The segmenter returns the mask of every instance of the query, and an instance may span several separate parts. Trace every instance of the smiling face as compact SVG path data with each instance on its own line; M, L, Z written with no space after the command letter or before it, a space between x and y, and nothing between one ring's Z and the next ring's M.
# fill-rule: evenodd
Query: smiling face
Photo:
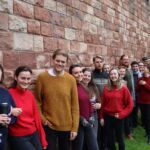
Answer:
M114 69L110 71L109 76L110 80L114 83L116 83L117 82L119 78L119 74L117 69Z
M76 80L77 83L81 82L83 77L83 73L81 67L76 67L72 69L72 74Z
M67 58L65 56L61 55L56 55L56 56L53 60L53 68L55 72L55 73L59 74L62 73L62 72L65 68L67 62Z
M90 71L86 71L83 73L83 77L82 81L84 84L88 84L91 80L91 72Z
M20 72L18 76L15 76L15 79L17 83L17 87L20 89L24 91L25 90L28 88L31 82L31 73L28 71L24 71Z
M129 66L129 58L126 54L122 59L121 61L121 65L127 67Z

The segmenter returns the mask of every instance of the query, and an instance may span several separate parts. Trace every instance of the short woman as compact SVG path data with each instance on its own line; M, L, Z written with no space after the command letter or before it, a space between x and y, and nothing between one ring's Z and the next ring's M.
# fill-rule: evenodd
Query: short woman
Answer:
M99 114L100 122L102 126L105 124L105 130L107 138L107 142L108 150L116 150L115 143L114 132L117 139L117 141L119 145L119 150L125 150L125 145L123 137L123 118L124 118L132 111L133 105L133 101L129 91L126 86L123 86L120 81L119 74L117 69L111 69L109 73L108 85L105 86L104 89L102 96L102 105L101 110Z
M31 76L32 72L30 68L26 66L21 66L16 69L15 74L14 81L10 89L9 90L15 102L17 107L22 108L22 112L20 116L18 118L15 124L9 126L9 135L10 145L12 150L42 150L42 147L46 149L47 143L44 131L41 122L40 117L36 103L35 99L33 95L28 89L29 86L31 82Z
M92 119L91 120L91 116L93 113L93 109L90 100L89 94L82 84L81 82L83 77L83 73L81 67L78 65L71 65L69 69L69 73L73 75L76 80L77 84L78 96L79 100L80 116L80 122L78 132L78 134L76 138L72 143L72 150L83 150L83 143L85 142L87 144L88 150L98 150L97 138L96 137L93 131L94 123Z
M150 71L147 66L145 66L143 72L143 76L138 79L137 86L138 98L138 102L140 106L142 120L147 136L148 140L148 144L150 144Z
M97 138L98 126L98 120L97 111L100 109L101 105L100 101L100 97L98 89L93 80L92 72L91 69L87 68L85 68L81 71L83 71L83 77L82 82L84 87L87 91L89 93L90 101L92 105L94 112L95 123L94 126L93 130L95 130L95 134Z

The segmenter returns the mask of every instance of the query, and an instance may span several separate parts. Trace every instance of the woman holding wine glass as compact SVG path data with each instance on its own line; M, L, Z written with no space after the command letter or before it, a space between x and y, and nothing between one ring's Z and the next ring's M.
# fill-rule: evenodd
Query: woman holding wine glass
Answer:
M14 103L13 99L9 93L5 88L4 83L3 85L4 73L3 68L0 64L0 150L4 150L6 145L8 130L8 125L14 123L16 121L16 117L14 116L18 116L21 112L21 109L17 108L13 108L15 107L15 103Z

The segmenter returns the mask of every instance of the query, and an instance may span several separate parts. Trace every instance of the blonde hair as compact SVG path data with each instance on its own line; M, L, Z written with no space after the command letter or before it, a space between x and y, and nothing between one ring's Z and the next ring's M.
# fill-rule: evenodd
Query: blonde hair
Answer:
M110 78L110 74L112 70L117 70L118 76L118 80L116 82L116 88L117 90L121 88L122 86L122 84L119 76L120 76L117 68L112 68L109 72L108 82L107 87L108 85L108 90L111 91L112 90L114 86L112 80Z

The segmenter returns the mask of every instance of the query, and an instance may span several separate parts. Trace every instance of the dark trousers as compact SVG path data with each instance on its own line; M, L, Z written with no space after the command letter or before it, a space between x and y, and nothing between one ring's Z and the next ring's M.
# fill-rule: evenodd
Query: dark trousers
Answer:
M6 146L7 137L8 131L6 127L4 127L0 126L0 150L4 150Z
M149 135L150 137L150 104L140 104L141 115L143 119L143 123L145 130L148 136Z
M87 148L87 150L98 150L98 146L97 139L94 128L83 127L82 125L79 125L78 134L75 140L73 141L72 142L72 150L83 150L83 145L85 141Z
M12 136L10 136L9 139L11 150L42 150L42 147L40 142L39 137L37 132L34 132L33 134L25 136L18 136L20 137L16 136L18 137Z
M132 120L131 114L129 115L126 117L125 116L124 123L124 132L126 136L131 134L131 130Z
M115 119L117 118L110 116L106 115L104 116L105 126L105 131L107 138L107 144L108 150L116 150L115 143L116 139L119 145L119 150L125 150L125 145L123 137L123 119Z
M57 149L62 150L69 150L70 148L70 139L69 141L70 135L70 131L57 131L52 129L47 126L44 126L44 131L45 129L46 136L48 143L48 145L47 150L59 150Z
M139 106L140 105L136 104L132 111L131 115L132 117L132 127L135 128L138 126L138 112Z

